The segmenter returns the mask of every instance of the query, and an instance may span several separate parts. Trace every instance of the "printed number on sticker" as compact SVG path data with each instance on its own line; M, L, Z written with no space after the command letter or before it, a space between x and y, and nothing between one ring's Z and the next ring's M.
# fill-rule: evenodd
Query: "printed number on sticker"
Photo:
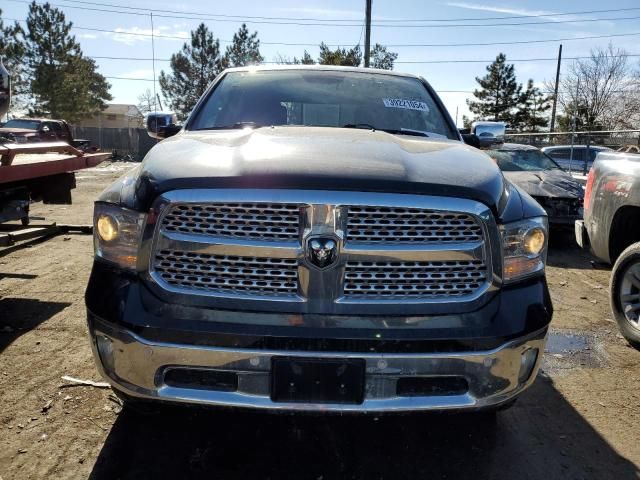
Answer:
M429 112L429 108L425 102L413 100L395 98L384 98L383 102L386 108L397 108L415 110Z

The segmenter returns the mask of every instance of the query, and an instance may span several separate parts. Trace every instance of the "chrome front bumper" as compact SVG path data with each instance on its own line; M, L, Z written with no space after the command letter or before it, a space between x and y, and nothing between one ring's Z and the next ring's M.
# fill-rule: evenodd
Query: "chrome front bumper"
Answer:
M249 350L151 342L127 330L120 329L100 320L91 320L90 330L93 352L100 372L114 387L133 397L173 402L280 410L378 412L456 409L476 409L500 405L518 395L534 381L546 340L546 328L490 351L416 354L400 354ZM364 401L360 404L346 404L284 403L272 401L270 395L270 374L272 357L287 356L321 358L364 358L366 368ZM167 385L164 380L164 372L177 367L231 372L237 375L237 390L227 391L175 387ZM464 394L420 396L401 396L397 394L397 381L404 377L465 377L469 388ZM538 349L534 367L523 378L521 369L523 354L532 349Z

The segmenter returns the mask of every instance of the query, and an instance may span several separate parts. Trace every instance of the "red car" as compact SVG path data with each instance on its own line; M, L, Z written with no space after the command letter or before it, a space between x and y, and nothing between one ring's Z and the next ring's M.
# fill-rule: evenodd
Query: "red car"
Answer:
M40 119L13 119L6 122L0 129L0 136L16 143L44 142L63 141L73 145L73 137L70 129L67 123L62 120Z

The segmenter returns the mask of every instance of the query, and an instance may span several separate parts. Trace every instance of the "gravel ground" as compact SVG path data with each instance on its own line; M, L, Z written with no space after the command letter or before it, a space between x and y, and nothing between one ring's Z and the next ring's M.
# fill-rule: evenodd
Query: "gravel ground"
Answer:
M566 241L553 248L549 256L548 278L555 309L551 339L539 379L511 410L500 413L496 421L475 415L332 416L326 417L170 408L150 418L121 411L110 390L82 386L64 387L63 375L100 381L92 360L86 332L83 296L92 260L91 236L69 235L32 243L28 247L0 249L0 480L55 478L133 479L148 478L284 478L307 479L358 478L468 478L623 479L640 477L640 352L629 347L619 335L609 309L607 292L610 270L593 268L590 257ZM31 214L64 223L91 223L92 201L105 186L132 165L114 162L79 173L73 206L34 205Z

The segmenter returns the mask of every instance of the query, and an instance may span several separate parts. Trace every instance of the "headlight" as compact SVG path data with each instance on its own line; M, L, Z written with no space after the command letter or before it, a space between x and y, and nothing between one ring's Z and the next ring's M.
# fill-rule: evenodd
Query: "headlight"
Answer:
M132 269L136 268L139 245L147 215L111 204L97 202L94 208L94 245L96 257L112 262L123 268Z
M118 222L116 218L106 213L101 213L98 217L96 222L97 234L100 240L106 242L110 242L116 240L118 236L119 232Z
M548 234L547 217L536 217L499 226L502 239L503 257L503 279L505 283L512 282L544 271L546 261Z

